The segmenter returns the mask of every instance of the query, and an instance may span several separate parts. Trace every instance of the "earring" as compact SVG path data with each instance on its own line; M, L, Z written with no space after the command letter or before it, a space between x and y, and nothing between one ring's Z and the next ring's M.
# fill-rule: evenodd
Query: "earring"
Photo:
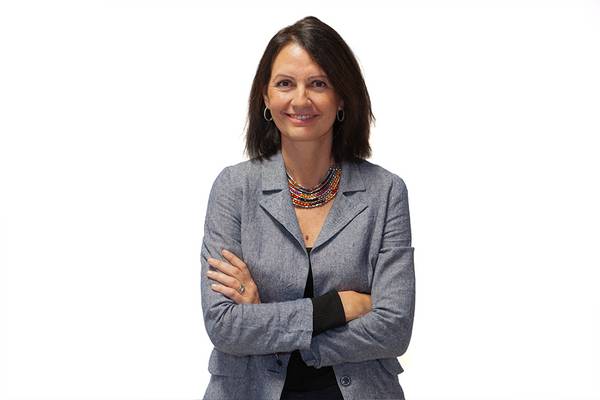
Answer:
M271 119L268 119L266 115L266 111L269 109L266 107L265 108L263 111L263 116L266 121L272 121L273 119L271 114Z
M343 109L339 109L336 113L336 119L341 122L345 119L345 113ZM338 113L341 111L342 113L342 117L340 117Z

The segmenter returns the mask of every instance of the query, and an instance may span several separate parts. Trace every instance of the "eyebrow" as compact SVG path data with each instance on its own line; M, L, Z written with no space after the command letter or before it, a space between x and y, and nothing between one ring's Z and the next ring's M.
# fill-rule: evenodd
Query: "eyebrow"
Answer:
M325 75L311 75L313 76L309 76L308 79L319 78L324 78L328 79L329 78ZM276 78L280 76L282 77L286 77L294 79L292 76L284 74L278 74L274 77Z

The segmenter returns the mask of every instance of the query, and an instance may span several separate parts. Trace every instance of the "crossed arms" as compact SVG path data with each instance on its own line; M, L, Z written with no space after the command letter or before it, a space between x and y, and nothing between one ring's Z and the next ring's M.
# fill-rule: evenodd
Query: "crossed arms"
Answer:
M223 352L238 355L254 355L299 350L306 364L317 368L345 362L358 362L373 359L396 357L406 352L411 337L414 313L415 293L414 266L407 193L405 184L400 177L394 175L389 189L384 232L373 275L371 291L372 311L341 326L329 329L313 337L313 301L309 298L278 302L255 304L237 304L222 294L211 290L206 273L209 267L208 257L219 258L221 248L225 248L238 255L242 256L240 204L241 193L237 193L231 177L231 167L226 167L217 176L210 191L201 252L201 287L202 307L205 327L214 347Z

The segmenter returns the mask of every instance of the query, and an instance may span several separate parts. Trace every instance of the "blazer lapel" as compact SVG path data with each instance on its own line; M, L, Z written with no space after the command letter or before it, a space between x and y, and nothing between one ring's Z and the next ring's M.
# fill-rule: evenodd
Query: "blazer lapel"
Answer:
M325 243L339 232L359 214L369 206L364 198L365 186L360 171L359 166L355 163L342 161L342 175L338 192L333 200L333 204L326 218L323 226L315 242L313 247L317 247Z
M281 149L269 159L262 160L262 188L263 196L259 203L262 207L290 233L304 250L305 245L288 188L288 184ZM356 163L342 161L342 175L339 189L321 230L313 246L313 250L326 242L342 229L355 217L367 207L367 203L363 198L363 193L351 194L355 192L365 192L365 187L359 168Z

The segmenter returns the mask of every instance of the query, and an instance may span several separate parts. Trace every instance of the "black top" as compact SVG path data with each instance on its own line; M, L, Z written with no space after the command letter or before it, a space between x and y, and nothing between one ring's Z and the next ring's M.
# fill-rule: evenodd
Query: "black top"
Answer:
M284 390L300 391L315 390L338 384L332 366L317 368L306 365L298 349L292 352L287 369L287 373L284 386ZM342 303L338 293L334 290L320 296L313 297L313 286L312 269L310 261L310 252L312 248L306 247L309 254L309 272L304 294L304 298L311 298L313 305L313 336L314 336L328 329L344 325L346 322Z

